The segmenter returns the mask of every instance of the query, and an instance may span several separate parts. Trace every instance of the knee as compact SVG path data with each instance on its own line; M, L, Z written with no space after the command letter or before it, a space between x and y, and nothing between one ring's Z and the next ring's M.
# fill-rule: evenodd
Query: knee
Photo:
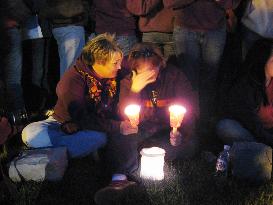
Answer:
M232 121L228 119L223 119L225 120L221 120L217 123L216 128L216 134L218 137L219 138L223 140L223 139L228 138L233 135L232 130L233 130Z
M39 122L35 122L28 125L23 129L22 134L22 139L23 143L27 145L29 147L35 147L33 148L43 147L52 146L51 142L50 141L46 130L43 130L41 126L40 127Z
M27 125L22 131L22 134L21 135L23 143L28 146L30 145L31 139L35 136L32 136L32 131L31 133L32 128L32 124Z

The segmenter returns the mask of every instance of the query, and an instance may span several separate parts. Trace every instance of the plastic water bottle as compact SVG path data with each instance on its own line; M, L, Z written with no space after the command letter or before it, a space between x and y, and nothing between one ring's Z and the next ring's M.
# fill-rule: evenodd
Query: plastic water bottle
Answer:
M216 176L220 176L227 177L228 175L228 170L230 158L229 152L230 148L230 146L226 145L224 145L224 150L220 153L218 159L217 157L216 168Z

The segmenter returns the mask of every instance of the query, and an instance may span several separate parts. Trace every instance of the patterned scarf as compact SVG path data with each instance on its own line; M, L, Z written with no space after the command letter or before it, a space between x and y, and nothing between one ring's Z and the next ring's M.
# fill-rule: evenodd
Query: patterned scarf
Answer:
M76 70L86 79L88 86L89 97L94 101L96 106L100 104L104 104L104 107L108 107L112 103L117 91L117 85L116 80L115 78L109 79L103 79L100 81L94 77L96 74L92 68L90 73L83 71L80 66L76 66Z

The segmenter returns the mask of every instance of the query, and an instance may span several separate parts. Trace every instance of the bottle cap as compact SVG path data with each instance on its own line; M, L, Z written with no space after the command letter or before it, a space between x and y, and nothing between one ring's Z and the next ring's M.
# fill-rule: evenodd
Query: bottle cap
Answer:
M224 145L224 150L230 150L230 146L228 145Z

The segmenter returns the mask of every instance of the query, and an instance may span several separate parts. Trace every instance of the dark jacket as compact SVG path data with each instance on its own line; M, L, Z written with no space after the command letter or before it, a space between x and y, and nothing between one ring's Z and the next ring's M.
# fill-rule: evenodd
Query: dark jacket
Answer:
M130 12L138 16L139 16L139 30L142 32L157 32L170 33L173 31L174 17L174 13L173 9L168 9L164 7L163 2L162 0L127 0L127 6Z
M120 86L120 92L118 108L119 112L122 117L126 119L124 112L126 105L134 103L137 103L141 105L140 123L140 127L147 131L151 133L151 135L162 130L170 128L169 119L169 113L168 109L169 105L174 103L178 103L184 106L187 110L185 117L183 121L180 129L183 135L187 138L191 137L195 132L195 123L199 115L198 100L197 93L193 91L191 85L182 72L172 65L167 64L167 66L161 70L159 75L155 83L147 85L139 94L132 93L130 89L131 85L131 75L129 75L121 81ZM153 107L151 101L151 93L154 89L158 94L157 103L157 108Z
M273 135L268 132L264 127L263 123L260 118L258 114L262 103L261 102L262 97L261 94L261 90L263 85L257 83L249 77L245 76L234 84L230 90L224 103L222 109L222 115L221 113L222 118L228 118L236 120L239 122L255 136L257 140L273 146Z
M6 1L2 1L5 3L2 5L5 11L4 14L5 18L13 20L17 22L19 24L17 25L24 24L26 21L32 14L31 8L28 7L24 0L8 0Z
M95 30L98 34L106 32L112 33L116 33L118 35L135 35L136 33L136 17L131 13L128 11L126 0L93 0L94 9L95 15L96 26Z
M192 30L197 31L204 31L213 30L217 29L224 28L226 24L226 9L232 9L238 6L240 0L222 0L218 1L212 0L163 0L165 7L174 9L175 13L175 25Z
M95 98L91 98L89 92L90 88L95 89L101 90L99 97L103 98L102 93L106 93L108 91L105 83L107 79L100 79L91 68L86 65L82 62L81 58L78 58L75 64L69 69L65 73L57 85L56 91L58 98L57 102L54 108L54 113L53 117L59 122L63 123L67 121L71 121L75 123L82 129L86 129L102 131L111 133L115 132L119 132L119 128L120 122L115 120L116 116L117 93L112 97L114 98L109 98L109 96L105 96L104 99L96 103ZM85 73L90 75L98 81L100 83L96 85L88 80L89 78L78 71L79 68Z
M87 0L34 0L34 6L40 18L49 20L52 23L53 27L60 27L68 25L84 25L84 24L87 19L87 8L86 8L88 5Z

